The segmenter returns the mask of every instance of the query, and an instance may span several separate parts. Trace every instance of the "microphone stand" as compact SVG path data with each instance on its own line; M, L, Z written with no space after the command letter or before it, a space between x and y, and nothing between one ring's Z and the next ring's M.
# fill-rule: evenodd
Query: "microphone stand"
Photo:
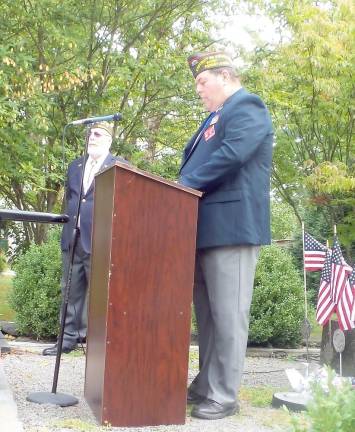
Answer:
M29 394L26 398L28 401L40 404L47 404L47 403L65 407L74 405L78 403L78 399L76 397L66 394L57 392L57 387L64 333L65 323L69 299L71 284L73 265L74 258L78 237L79 229L78 224L80 212L83 189L83 183L85 167L88 150L88 143L90 130L88 126L86 134L85 149L81 173L81 181L79 193L79 197L76 212L75 225L73 231L69 249L69 264L66 278L66 282L61 310L61 315L60 330L57 341L57 350L55 366L51 392L34 392ZM63 143L66 127L69 125L66 125L63 133Z

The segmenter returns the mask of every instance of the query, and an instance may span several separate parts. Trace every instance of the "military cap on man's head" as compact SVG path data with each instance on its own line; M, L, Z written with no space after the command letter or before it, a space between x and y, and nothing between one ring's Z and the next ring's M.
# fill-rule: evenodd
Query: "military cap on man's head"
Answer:
M189 66L193 74L194 78L203 71L208 70L224 67L234 68L233 62L229 55L222 51L217 51L213 52L198 53L191 55L188 59Z
M94 123L91 127L91 129L97 128L102 129L109 133L112 137L113 135L113 127L112 123L104 121L96 123Z

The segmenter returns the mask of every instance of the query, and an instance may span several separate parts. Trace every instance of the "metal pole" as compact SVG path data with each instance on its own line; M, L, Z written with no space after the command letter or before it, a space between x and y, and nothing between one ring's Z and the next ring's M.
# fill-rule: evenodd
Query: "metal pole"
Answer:
M86 134L85 150L81 172L81 180L79 197L76 211L75 226L73 230L69 254L69 264L64 295L61 312L61 323L57 343L57 350L55 366L53 379L52 390L51 392L35 392L28 395L26 399L29 401L41 404L45 404L48 403L61 406L70 406L78 403L78 399L70 395L61 393L57 393L57 387L60 365L62 347L64 334L64 330L70 291L74 255L78 236L78 223L79 219L83 187L83 179L87 154L89 135L89 127ZM63 133L65 134L66 126Z
M306 275L306 271L304 261L305 252L304 235L304 223L302 220L302 234L303 256L303 264L304 286L304 298L305 320L305 325L306 347L306 353L307 369L306 373L308 377L308 373L309 351L309 330L308 313L307 296Z

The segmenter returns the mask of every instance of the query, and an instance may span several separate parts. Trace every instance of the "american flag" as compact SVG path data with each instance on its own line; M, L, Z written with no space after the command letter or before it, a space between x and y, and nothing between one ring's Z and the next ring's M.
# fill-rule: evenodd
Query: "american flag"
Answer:
M324 264L327 247L323 245L306 232L304 232L304 267L306 271L318 271L322 270Z
M351 322L354 323L355 323L355 270L354 268L349 278L349 283L352 290L353 296L353 300L351 316Z
M338 302L336 311L338 319L339 325L340 330L350 330L355 328L354 317L354 294L355 278L355 274L354 269L346 281L345 286L339 299L339 304Z
M332 263L331 276L331 298L336 305L338 303L344 289L349 276L352 271L352 269L345 261L343 257L338 239L335 234L332 250L331 263Z
M335 308L335 304L331 297L331 271L332 267L331 260L331 251L327 250L325 254L325 258L323 268L321 273L320 282L320 286L318 294L317 308L316 313L316 319L319 324L323 326L328 322Z

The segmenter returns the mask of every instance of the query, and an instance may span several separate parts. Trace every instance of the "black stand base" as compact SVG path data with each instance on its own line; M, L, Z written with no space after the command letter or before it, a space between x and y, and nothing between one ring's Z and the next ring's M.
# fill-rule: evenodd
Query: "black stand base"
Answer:
M65 394L61 393L41 392L35 392L29 394L26 398L28 401L40 404L52 404L64 407L70 406L74 405L78 403L78 399L70 395Z
M273 407L278 408L282 407L284 404L289 410L296 411L301 411L306 410L306 406L308 401L306 397L300 393L292 392L281 392L273 394L272 405Z

